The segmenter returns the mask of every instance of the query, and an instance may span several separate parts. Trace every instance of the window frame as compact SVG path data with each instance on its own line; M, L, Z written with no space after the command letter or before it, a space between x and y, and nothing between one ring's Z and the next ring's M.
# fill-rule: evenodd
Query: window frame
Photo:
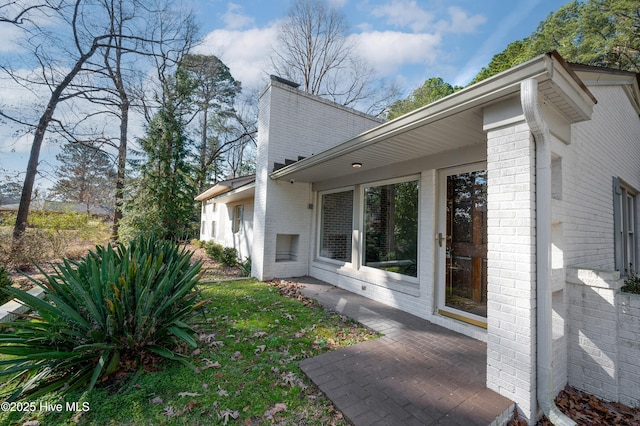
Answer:
M239 205L234 205L233 209L232 226L232 233L236 234L241 232L242 234L244 218L243 220L244 212L244 204L237 204Z
M363 183L359 189L359 196L361 201L359 204L359 222L358 231L361 236L358 249L359 251L359 269L364 272L380 275L396 280L418 283L420 274L420 253L421 225L420 221L421 189L422 185L421 178L421 174L414 174L406 176ZM389 271L371 266L365 265L366 245L366 221L365 217L366 209L366 201L365 190L369 188L403 183L417 181L417 205L416 218L417 222L416 241L416 276L408 275L398 272Z
M615 269L624 277L638 273L637 266L638 246L637 233L638 192L619 178L614 176L613 180L614 198L614 253Z
M352 264L353 262L353 253L356 248L353 234L356 229L357 225L355 217L359 209L356 203L356 186L349 186L318 192L318 208L316 250L316 259L339 265ZM351 226L351 252L348 260L344 261L327 257L321 255L323 223L322 221L323 217L323 196L343 192L348 192L352 191L352 203Z

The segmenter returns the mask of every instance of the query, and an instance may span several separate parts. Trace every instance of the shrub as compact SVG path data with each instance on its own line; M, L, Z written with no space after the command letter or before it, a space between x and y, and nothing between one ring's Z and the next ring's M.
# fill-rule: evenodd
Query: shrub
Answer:
M207 254L213 259L218 261L222 258L223 252L224 247L220 244L216 243L212 241L204 242L205 246L204 247Z
M238 265L238 253L236 249L232 247L224 247L221 256L219 260L225 266L232 267Z
M620 289L624 292L626 292L636 294L640 294L640 277L636 275L631 275L625 279L624 283L625 285Z
M242 276L246 276L247 277L251 276L252 263L250 257L246 257L244 261L240 262L238 262L238 266L239 266L242 272Z
M16 288L3 289L6 293L28 306L34 313L4 325L5 329L0 335L0 353L11 356L0 361L0 375L15 375L10 381L16 385L8 400L29 396L35 396L56 390L69 391L87 384L90 389L100 380L107 378L124 367L139 366L153 355L186 362L187 357L181 354L181 346L187 345L195 347L194 331L186 322L205 301L197 302L195 288L201 267L200 262L190 263L192 254L170 242L159 241L153 238L140 237L126 245L99 247L77 262L68 260L56 266L53 274L45 274L45 283L32 281L44 290L44 301Z
M195 238L190 241L191 245L195 246L196 247L200 248L202 247L204 242L198 239Z
M6 288L12 286L12 281L10 277L9 272L4 266L0 266L0 288ZM4 304L12 298L4 293L0 293L0 305Z

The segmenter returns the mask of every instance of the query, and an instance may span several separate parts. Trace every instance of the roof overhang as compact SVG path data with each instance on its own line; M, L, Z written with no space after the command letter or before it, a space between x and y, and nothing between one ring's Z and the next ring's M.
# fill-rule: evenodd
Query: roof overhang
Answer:
M483 128L483 108L510 97L519 95L521 82L527 79L536 79L543 99L553 103L557 111L565 116L570 123L588 120L596 100L570 67L555 51L538 57L476 84L372 129L332 148L291 164L271 173L271 179L293 179L300 182L319 182L329 178L352 177L357 173L462 148L486 142L486 134ZM361 168L353 168L353 163L362 164Z
M248 176L230 179L223 181L219 182L197 196L195 198L196 201L204 201L221 195L255 182L255 175L250 175L252 176Z
M227 192L223 193L212 198L216 202L225 203L227 204L233 202L250 198L253 198L255 194L255 181Z

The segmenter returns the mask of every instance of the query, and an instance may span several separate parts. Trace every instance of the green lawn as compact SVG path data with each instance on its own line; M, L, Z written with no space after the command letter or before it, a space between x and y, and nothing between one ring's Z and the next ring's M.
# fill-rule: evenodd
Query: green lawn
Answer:
M24 401L29 409L36 407L32 413L0 412L0 425L21 424L27 420L38 420L40 425L94 424L99 425L141 425L278 424L282 425L317 424L345 424L340 414L324 396L304 375L297 365L300 360L332 349L376 337L374 333L347 319L300 298L282 297L279 287L252 280L201 284L205 297L211 300L205 314L194 323L200 338L200 345L192 354L192 367L173 362L150 360L145 370L136 375L125 375L114 382L102 384L90 392L77 392L65 395L51 394L45 398ZM78 401L77 407L66 406ZM16 404L13 409L23 408Z

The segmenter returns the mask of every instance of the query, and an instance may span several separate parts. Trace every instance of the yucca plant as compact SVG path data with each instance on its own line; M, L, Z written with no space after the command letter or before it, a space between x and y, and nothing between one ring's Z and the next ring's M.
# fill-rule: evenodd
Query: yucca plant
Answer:
M29 307L32 312L10 323L0 324L0 353L10 356L0 362L0 374L13 376L4 387L12 390L3 392L10 401L29 395L33 397L55 390L69 391L85 385L90 389L100 380L118 371L124 365L139 365L142 358L151 354L186 362L187 358L179 350L186 345L197 347L193 329L186 323L205 302L197 298L196 285L200 276L201 262L190 263L192 253L178 247L174 243L156 240L152 237L141 237L125 245L98 247L84 258L77 261L66 260L55 268L55 273L45 275L45 283L33 282L43 288L45 298L41 300L21 290L10 288L4 291Z

